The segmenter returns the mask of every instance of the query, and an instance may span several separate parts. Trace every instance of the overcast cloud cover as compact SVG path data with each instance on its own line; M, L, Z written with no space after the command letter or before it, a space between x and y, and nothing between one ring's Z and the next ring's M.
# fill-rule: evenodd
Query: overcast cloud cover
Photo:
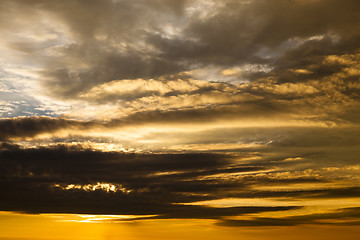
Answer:
M36 0L0 0L0 187L0 210L32 214L53 213L127 215L132 217L112 219L117 223L169 219L212 219L215 227L251 227L312 225L317 226L358 226L360 222L360 111L360 1L356 0L203 0L82 0L60 1Z

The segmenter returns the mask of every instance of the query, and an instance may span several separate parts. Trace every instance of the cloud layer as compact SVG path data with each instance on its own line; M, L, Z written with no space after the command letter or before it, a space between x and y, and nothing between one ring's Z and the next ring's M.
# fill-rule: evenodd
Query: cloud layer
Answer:
M71 1L21 0L3 0L0 4L0 105L0 210L30 213L60 213L134 215L125 221L172 219L215 219L217 225L231 227L319 225L359 225L359 204L360 182L359 169L360 43L360 2L356 0L243 0L239 1L157 0L75 0Z

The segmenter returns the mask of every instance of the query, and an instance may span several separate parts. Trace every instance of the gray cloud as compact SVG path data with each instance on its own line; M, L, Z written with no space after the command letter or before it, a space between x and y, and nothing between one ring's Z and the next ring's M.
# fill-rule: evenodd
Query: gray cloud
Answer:
M30 137L34 137L39 134L46 133L52 133L58 130L63 129L71 129L73 128L82 129L86 128L92 124L90 123L82 122L63 119L59 118L41 117L21 117L17 118L1 119L0 122L0 129L1 127L0 139L3 140L14 138L18 138L22 139Z
M57 56L45 57L37 56L48 67L42 71L46 87L55 95L70 98L76 97L78 93L89 90L91 87L117 79L152 78L191 69L195 66L234 66L245 63L266 63L274 66L277 73L288 66L299 67L304 64L315 63L330 54L342 54L356 50L359 36L357 23L359 19L357 12L360 6L357 1L351 0L345 4L340 0L322 1L291 1L279 0L270 2L266 1L225 1L221 3L214 2L214 6L207 10L209 15L198 13L190 14L187 9L198 2L178 1L131 1L74 1L61 3L38 0L32 1L3 1L3 18L7 19L6 13L8 9L21 15L30 10L48 14L56 21L64 25L73 39L73 43L58 47ZM318 76L334 70L315 68ZM28 47L22 47L18 50L27 52L31 50L31 43ZM169 37L167 31L180 31ZM288 78L285 74L283 78L292 81ZM174 30L165 30L169 27Z

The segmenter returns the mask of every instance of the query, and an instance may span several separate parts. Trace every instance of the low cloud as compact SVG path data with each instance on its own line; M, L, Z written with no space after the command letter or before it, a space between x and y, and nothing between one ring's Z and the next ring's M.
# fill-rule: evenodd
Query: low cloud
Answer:
M282 218L256 218L252 220L223 220L216 224L220 226L235 227L248 227L271 226L292 226L301 225L324 224L329 225L352 226L356 226L360 224L359 217L360 219L359 208L357 207L353 208L348 208L338 209L337 211L333 212L317 214L313 214L294 216Z
M297 209L302 206L291 206L213 207L190 204L199 201L229 198L281 198L290 200L307 199L317 199L348 198L357 197L359 193L359 188L325 188L321 190L257 190L261 186L282 186L286 184L301 184L326 182L325 174L321 177L319 172L310 173L306 170L302 173L296 172L276 171L280 165L274 162L272 166L265 167L255 162L251 165L237 162L238 156L231 154L209 153L137 153L103 152L85 149L78 145L69 146L63 145L25 149L10 143L2 143L0 152L1 176L1 191L3 196L0 201L2 211L16 211L30 213L66 213L99 214L144 215L156 215L151 219L190 218L200 218L219 219L225 216L235 216L252 213L261 213L271 211L285 211ZM273 224L278 224L276 219ZM186 203L191 205L181 205Z
M0 140L3 140L15 138L21 139L34 137L40 134L48 133L52 133L59 130L64 129L84 128L92 124L87 123L63 119L59 118L41 117L21 117L17 118L1 119L0 122L0 128L2 129L0 135Z

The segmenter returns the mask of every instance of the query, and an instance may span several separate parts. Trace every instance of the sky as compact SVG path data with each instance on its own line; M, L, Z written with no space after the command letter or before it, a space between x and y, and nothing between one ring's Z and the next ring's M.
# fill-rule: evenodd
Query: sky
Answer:
M320 240L355 240L360 233L360 1L356 0L58 0L0 0L0 240L55 240L224 239L268 240L297 239Z

